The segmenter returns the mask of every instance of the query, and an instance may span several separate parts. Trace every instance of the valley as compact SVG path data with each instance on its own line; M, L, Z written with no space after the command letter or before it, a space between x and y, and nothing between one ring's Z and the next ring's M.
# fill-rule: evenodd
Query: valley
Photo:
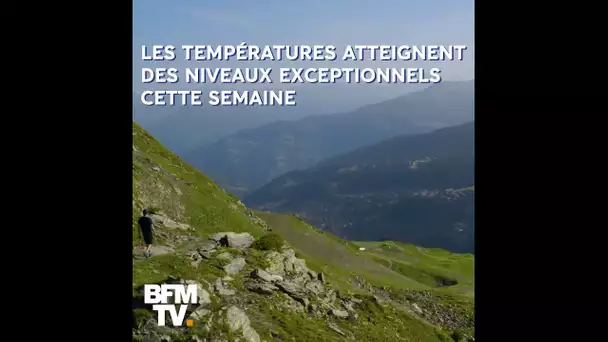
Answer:
M169 151L150 134L133 123L133 340L210 341L231 341L241 339L249 341L474 341L474 257L470 254L460 254L392 241L373 242L344 240L293 215L252 210L209 178ZM188 318L195 320L192 328L157 327L151 311L142 303L142 285L152 283L196 284L201 294L199 303L188 310ZM144 207L151 209L156 226L156 240L151 259L142 258L137 231L137 219Z
M277 178L244 198L245 204L257 209L296 214L318 227L350 240L398 240L433 248L442 248L455 252L474 253L474 121L433 131L429 133L397 137L326 160L311 168L287 173Z

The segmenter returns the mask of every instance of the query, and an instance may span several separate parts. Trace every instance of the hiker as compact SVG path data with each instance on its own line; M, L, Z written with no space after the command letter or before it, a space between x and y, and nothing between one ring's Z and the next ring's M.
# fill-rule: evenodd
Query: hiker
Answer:
M152 245L153 239L153 232L154 230L152 217L148 216L149 212L148 209L143 209L143 216L139 218L138 222L140 227L140 237L141 239L143 234L144 245L145 244L144 256L148 259L151 255L150 250Z

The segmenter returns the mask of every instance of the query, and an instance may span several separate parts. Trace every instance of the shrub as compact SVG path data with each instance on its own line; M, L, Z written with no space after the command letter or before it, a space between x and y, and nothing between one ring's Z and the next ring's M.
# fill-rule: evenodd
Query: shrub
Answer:
M456 331L453 331L451 336L454 341L459 342L467 340L463 332L459 330L454 330Z
M280 250L284 243L283 239L280 235L273 233L262 236L260 239L255 241L252 247L259 250L269 250L280 251Z

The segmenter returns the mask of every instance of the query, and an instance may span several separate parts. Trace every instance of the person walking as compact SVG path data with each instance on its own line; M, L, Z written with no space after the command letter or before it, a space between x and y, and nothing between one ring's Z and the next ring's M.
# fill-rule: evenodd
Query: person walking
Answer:
M148 209L143 209L143 216L139 218L138 223L140 227L140 239L143 235L143 240L145 245L144 254L145 257L148 258L152 255L150 251L153 241L153 230L154 232L153 221L149 214Z

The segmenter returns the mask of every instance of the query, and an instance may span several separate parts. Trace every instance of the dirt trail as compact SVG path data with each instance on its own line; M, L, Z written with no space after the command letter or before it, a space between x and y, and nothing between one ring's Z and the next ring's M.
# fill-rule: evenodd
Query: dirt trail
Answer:
M153 257L170 253L171 253L175 251L171 248L166 246L157 246L153 245L150 251L151 253L151 257ZM143 246L139 246L134 248L133 252L133 256L134 262L135 263L143 261L148 259L144 256L144 248Z

